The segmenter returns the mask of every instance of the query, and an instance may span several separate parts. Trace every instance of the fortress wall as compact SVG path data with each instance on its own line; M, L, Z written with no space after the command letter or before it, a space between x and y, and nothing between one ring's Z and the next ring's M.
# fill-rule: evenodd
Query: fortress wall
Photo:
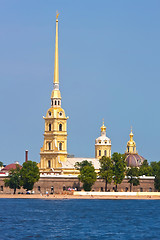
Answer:
M33 189L35 193L41 193L45 195L46 191L50 194L51 192L58 193L62 193L66 192L69 187L72 188L76 188L79 190L83 189L82 188L82 183L79 183L79 180L75 177L43 177L34 185L34 189ZM154 184L154 179L149 179L145 178L147 179L140 179L140 185L136 186L133 186L133 191L136 192L141 192L139 191L147 192L151 191L153 192L155 191ZM105 184L103 180L99 179L98 178L92 188L93 191L104 191L105 189ZM130 191L130 184L128 183L128 179L124 179L122 183L118 186L118 191L121 192ZM0 194L7 193L13 193L13 190L4 186L4 177L0 177ZM113 184L108 184L108 189L110 192L114 191L114 184L112 183ZM20 192L26 192L25 190L21 188L21 190L17 189L17 193ZM3 187L3 192L2 190Z

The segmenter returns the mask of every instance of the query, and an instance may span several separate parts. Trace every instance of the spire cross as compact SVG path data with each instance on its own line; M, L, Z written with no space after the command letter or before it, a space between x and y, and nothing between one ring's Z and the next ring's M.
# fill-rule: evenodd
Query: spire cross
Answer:
M56 19L58 19L59 14L57 9L56 14Z

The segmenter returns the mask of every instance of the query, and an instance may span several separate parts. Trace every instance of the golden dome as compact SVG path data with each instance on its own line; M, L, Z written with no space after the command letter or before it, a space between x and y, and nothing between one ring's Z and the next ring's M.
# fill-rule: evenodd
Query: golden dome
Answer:
M134 133L133 135L132 128L131 126L130 140L127 142L127 147L135 147L136 145L135 141L133 139Z
M51 98L60 98L61 100L61 97L60 90L53 90L51 96Z
M104 122L103 120L103 125L101 127L101 132L106 131L106 126L104 126Z

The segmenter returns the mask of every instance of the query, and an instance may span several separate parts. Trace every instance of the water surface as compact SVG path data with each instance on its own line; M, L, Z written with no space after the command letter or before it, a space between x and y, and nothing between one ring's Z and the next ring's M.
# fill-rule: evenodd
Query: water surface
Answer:
M99 240L108 239L120 239L125 240L140 239L149 240L160 239L160 200L95 200L97 199L89 200L79 200L75 199L55 200L29 199L0 199L0 240L13 239L65 239L73 240L82 239L101 239Z

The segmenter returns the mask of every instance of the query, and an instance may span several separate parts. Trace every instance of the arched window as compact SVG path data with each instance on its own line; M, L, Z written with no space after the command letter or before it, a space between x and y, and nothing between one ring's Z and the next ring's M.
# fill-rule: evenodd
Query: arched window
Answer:
M55 99L55 105L57 105L57 101Z
M58 101L58 105L60 105L60 101Z
M129 146L128 148L128 153L129 151Z
M59 124L59 131L62 131L62 124Z
M107 155L107 151L105 150L104 152L104 156L106 156Z
M101 156L101 150L99 150L99 156Z
M48 150L51 150L51 143L49 141L48 146Z
M52 99L51 105L53 106L53 101Z
M52 167L51 166L51 163L49 159L48 161L48 168Z
M59 150L62 150L62 143L59 143Z
M49 124L49 131L51 131L51 124Z

